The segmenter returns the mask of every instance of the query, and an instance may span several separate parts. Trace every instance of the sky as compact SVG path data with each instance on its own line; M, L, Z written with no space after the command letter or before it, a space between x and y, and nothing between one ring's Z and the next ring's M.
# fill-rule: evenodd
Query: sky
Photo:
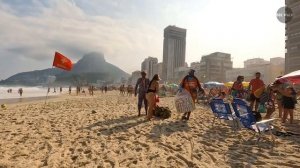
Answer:
M130 73L141 68L141 62L149 56L156 57L162 62L163 46L163 29L169 25L174 25L187 29L186 46L186 63L200 61L201 56L216 52L223 52L231 54L234 67L242 67L245 60L258 57L268 60L272 57L284 57L285 49L285 25L276 19L276 11L285 4L283 0L87 0L0 0L0 79L4 79L17 73L48 68L52 66L54 52L58 51L69 57L75 63L85 54L92 52L100 52L104 54L106 61L111 63Z

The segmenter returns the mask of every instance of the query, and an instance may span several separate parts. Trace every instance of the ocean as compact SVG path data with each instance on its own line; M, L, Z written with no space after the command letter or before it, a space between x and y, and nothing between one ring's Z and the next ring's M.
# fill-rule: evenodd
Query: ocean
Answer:
M20 96L18 93L19 88L21 88L23 89L23 93L22 98L26 98L41 97L46 96L47 92L47 88L45 87L33 87L17 86L19 87L13 86L14 87L8 86L0 86L0 99L11 99L20 98ZM48 96L56 96L60 94L59 91L59 87L56 88L56 93L54 93L54 87L50 88L50 94L49 92ZM67 88L63 88L63 92L61 93L67 93L68 91L68 89ZM8 93L7 91L8 89L12 89L12 93Z

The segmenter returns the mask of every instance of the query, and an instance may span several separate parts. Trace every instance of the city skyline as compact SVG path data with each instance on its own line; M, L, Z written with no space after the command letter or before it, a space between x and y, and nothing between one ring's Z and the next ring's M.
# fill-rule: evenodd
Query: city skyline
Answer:
M167 26L164 30L163 51L163 73L162 79L166 81L168 81L172 80L176 77L175 74L176 69L184 66L186 62L186 36L187 30L183 28L181 28L174 26Z
M51 67L54 52L58 50L68 56L75 62L83 55L90 52L103 52L107 61L116 65L130 74L133 71L139 69L141 63L146 57L151 56L158 58L158 62L162 62L163 52L163 29L170 24L187 29L186 44L186 62L190 63L201 60L201 56L217 51L229 53L233 56L234 67L241 67L244 60L259 57L266 59L273 57L284 57L285 47L285 39L284 24L278 21L276 17L277 10L285 4L283 0L247 1L229 0L207 1L209 0L183 2L178 0L161 2L157 0L151 1L140 1L134 0L129 2L117 1L109 1L57 0L49 0L43 1L31 0L25 2L13 0L0 2L0 19L3 24L0 28L1 33L0 62L0 79L4 79L18 72L29 71Z
M287 66L285 68L285 72L288 73L299 69L300 65L300 54L299 56L300 46L299 44L300 40L300 35L299 30L300 32L300 28L298 25L300 22L299 18L300 16L300 5L299 1L291 0L286 0L286 4L288 8L292 10L293 15L293 19L286 23L286 41L285 46L286 50L285 54L286 62L285 62Z

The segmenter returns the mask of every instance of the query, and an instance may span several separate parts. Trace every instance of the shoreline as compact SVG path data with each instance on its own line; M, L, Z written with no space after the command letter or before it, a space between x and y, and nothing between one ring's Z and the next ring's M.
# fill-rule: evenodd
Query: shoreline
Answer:
M0 104L11 104L24 103L36 101L41 100L41 101L43 100L44 101L45 100L45 96L39 96L37 97L28 97L12 98L4 99L0 99ZM54 95L56 96L48 96L47 100L50 99L61 97L58 95Z

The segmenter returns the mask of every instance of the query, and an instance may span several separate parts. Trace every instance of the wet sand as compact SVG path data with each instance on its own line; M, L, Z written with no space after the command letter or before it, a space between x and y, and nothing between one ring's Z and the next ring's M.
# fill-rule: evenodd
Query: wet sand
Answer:
M0 104L8 104L23 103L31 102L36 101L44 101L44 102L46 101L46 97L44 96L40 96L42 97L26 97L14 98L4 99L0 99ZM59 97L57 96L48 96L47 98L47 102L50 99Z
M173 113L171 118L166 120L154 120L146 123L144 116L137 118L136 98L119 96L118 92L110 92L106 94L96 93L96 96L71 96L65 95L54 99L50 99L46 106L43 101L12 104L7 106L6 110L0 109L0 167L139 167L223 167L300 167L300 136L277 136L274 147L267 135L258 146L251 131L244 129L235 132L227 122L216 122L212 128L213 115L208 108L200 106L192 113L190 121L186 122L178 120L179 116L175 111L173 98L161 98L159 103L163 106L169 106ZM279 120L274 123L276 129L283 131L291 131L299 134L300 114L298 110L295 114L296 122L292 125L281 125Z

